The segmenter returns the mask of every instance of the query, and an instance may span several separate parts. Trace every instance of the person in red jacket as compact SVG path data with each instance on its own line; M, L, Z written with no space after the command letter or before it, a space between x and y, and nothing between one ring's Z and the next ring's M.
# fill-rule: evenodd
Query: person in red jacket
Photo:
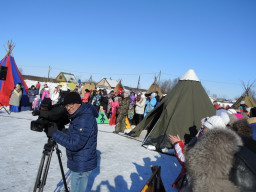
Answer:
M114 101L111 100L110 103L112 109L112 113L109 123L111 125L115 125L116 123L116 117L117 109L119 106L118 97L115 97Z
M90 97L90 91L87 89L85 89L85 92L83 97L81 98L83 103L87 103Z
M39 91L41 85L40 84L39 80L37 84L36 83L36 87Z

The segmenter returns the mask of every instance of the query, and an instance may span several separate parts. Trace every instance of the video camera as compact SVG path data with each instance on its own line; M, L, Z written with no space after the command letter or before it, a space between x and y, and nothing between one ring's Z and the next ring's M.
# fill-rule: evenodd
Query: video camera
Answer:
M55 122L51 121L50 120L39 116L39 118L37 120L31 121L31 130L35 131L40 132L47 130L48 130L48 128L53 126L57 126L57 124ZM51 99L47 98L45 98L41 103L39 112L38 114L34 113L32 114L35 115L39 115L40 113L40 111L48 111L52 110L53 106L51 104Z

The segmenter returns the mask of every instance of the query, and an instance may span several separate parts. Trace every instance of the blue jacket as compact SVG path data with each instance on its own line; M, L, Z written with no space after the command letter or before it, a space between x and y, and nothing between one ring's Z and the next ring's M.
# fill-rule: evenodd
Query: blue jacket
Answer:
M74 114L68 116L71 120L68 131L64 133L58 130L53 134L52 139L58 143L66 148L67 157L68 159L67 163L67 167L72 171L77 172L86 172L94 169L97 165L97 156L96 152L97 142L97 137L98 129L96 119L98 117L98 113L96 109L92 104L88 103L83 103Z
M151 95L152 97L149 102L149 100L146 101L146 106L144 114L144 117L150 112L153 110L156 105L157 101L155 97L155 95L153 92Z

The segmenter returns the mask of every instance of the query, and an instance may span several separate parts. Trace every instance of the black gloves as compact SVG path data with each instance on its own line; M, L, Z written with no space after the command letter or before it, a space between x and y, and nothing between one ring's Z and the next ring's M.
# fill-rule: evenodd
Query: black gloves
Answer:
M32 113L33 116L38 116L40 113L40 111L38 110L34 110Z
M54 133L58 130L57 124L55 123L53 123L53 124L46 129L45 128L45 132L47 136L48 137L52 137Z

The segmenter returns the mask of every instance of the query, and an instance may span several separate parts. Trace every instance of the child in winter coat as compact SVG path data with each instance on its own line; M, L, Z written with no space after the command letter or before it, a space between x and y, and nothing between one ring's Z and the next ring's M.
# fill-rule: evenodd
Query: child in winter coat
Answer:
M32 103L32 108L35 112L35 110L39 110L39 98L35 97L37 98L34 98L34 101Z

